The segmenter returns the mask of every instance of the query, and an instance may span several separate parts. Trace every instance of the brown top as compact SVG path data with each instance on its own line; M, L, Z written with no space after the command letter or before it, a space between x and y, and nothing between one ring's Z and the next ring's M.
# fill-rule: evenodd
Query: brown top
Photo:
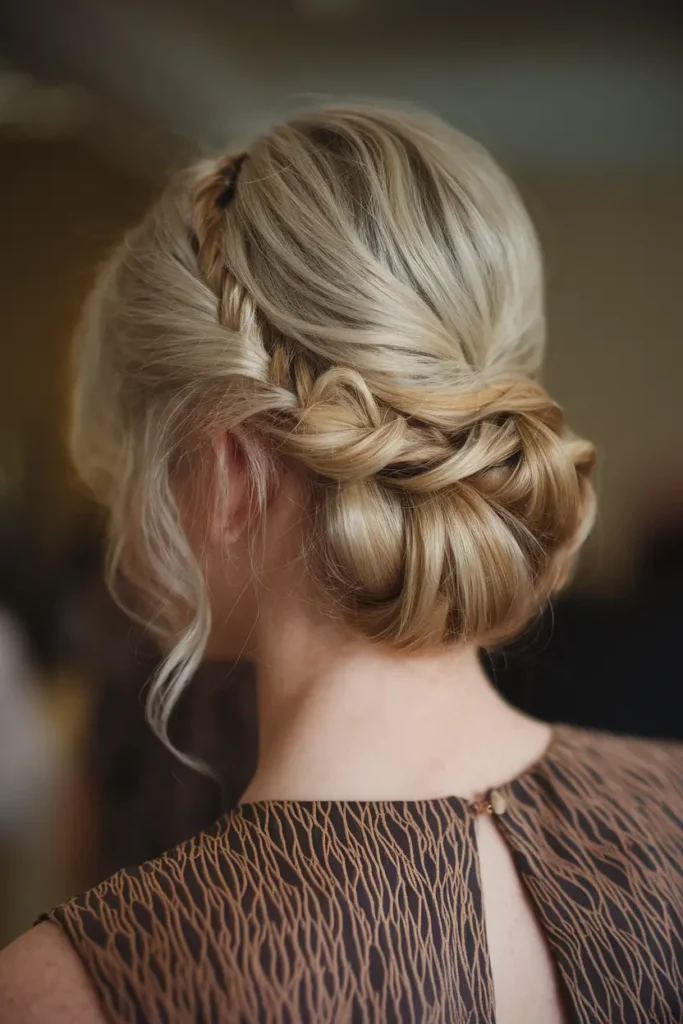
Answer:
M476 808L459 797L416 801L268 802L243 805L201 834L157 860L120 873L48 914L65 932L80 955L112 1022L274 1022L292 1024L418 1022L488 1024L495 1020L492 979L486 941L475 835ZM514 781L489 794L489 803L535 906L558 970L569 1021L660 1024L683 1021L683 745L623 738L559 726L544 757Z

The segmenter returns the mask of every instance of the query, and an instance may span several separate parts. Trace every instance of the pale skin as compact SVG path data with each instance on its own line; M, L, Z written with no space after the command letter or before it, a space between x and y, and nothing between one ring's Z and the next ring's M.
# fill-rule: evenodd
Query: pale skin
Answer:
M238 445L219 440L215 446L228 464L231 483L225 521L209 523L197 513L213 503L195 500L198 487L211 489L211 459L185 485L194 497L187 504L186 530L197 546L201 542L215 619L209 654L224 657L245 651L257 666L260 747L257 771L243 799L412 799L456 795L470 799L518 775L543 754L550 740L550 727L518 712L502 699L488 681L473 647L465 646L408 654L372 645L321 611L296 556L306 538L301 482L294 471L287 471L271 496L266 516L261 570L253 573L247 526L253 517L248 506L245 470ZM559 1024L563 1019L554 971L542 933L492 817L478 818L478 838L487 932L496 999L497 1024ZM56 926L41 923L0 954L0 1019L8 1024L97 1024L107 1021L80 961Z

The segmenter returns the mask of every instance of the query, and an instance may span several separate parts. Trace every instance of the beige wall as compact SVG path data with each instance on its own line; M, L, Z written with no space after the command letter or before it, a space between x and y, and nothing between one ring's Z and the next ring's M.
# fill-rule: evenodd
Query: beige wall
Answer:
M524 189L544 243L547 265L549 332L547 379L550 388L564 405L575 428L596 441L599 453L598 483L601 515L583 569L585 580L616 580L628 566L632 548L632 534L648 489L664 473L683 474L683 420L680 401L683 373L683 181L679 180L586 180L576 181L528 181Z
M633 517L646 479L668 460L683 463L683 424L679 409L679 391L683 377L682 327L683 321L683 184L679 181L544 179L525 179L521 186L535 216L547 255L550 333L547 379L577 429L596 440L600 453L601 516L585 574L591 582L613 581L628 564ZM148 198L149 185L129 177L73 143L7 141L0 146L0 207L2 214L0 302L3 318L0 383L0 465L9 461L8 450L19 438L26 458L21 494L36 542L48 562L54 558L75 505L61 437L67 340L94 267L123 226L135 218Z

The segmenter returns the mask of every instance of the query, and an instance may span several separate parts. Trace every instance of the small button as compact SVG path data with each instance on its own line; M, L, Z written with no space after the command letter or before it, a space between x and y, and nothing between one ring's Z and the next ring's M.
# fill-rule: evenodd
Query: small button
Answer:
M489 799L492 812L497 816L502 815L507 811L507 801L501 792L493 788L489 794Z

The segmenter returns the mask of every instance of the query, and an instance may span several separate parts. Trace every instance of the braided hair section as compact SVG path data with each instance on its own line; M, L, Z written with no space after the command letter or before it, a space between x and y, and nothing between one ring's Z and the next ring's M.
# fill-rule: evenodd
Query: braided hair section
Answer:
M239 267L255 231L241 208L242 189L252 203L249 153L236 158L241 177L238 190L234 158L218 163L197 190L195 217L201 272L216 294L218 319L231 326L239 325L245 343L258 352L265 372L262 380L248 382L254 411L245 421L267 449L302 465L309 474L311 511L310 571L331 609L370 637L410 647L453 640L471 640L488 645L515 635L567 577L592 518L593 496L589 481L594 455L592 446L574 437L565 427L563 413L535 377L512 367L471 366L454 338L449 355L458 372L448 366L443 379L425 369L433 352L416 338L415 366L411 368L404 349L397 354L410 373L391 374L391 364L378 370L378 353L370 353L364 373L358 351L350 350L345 361L336 358L335 331L325 357L325 327L314 340L296 331L288 335L262 308ZM425 308L425 331L433 315ZM228 180L231 201L224 203Z

